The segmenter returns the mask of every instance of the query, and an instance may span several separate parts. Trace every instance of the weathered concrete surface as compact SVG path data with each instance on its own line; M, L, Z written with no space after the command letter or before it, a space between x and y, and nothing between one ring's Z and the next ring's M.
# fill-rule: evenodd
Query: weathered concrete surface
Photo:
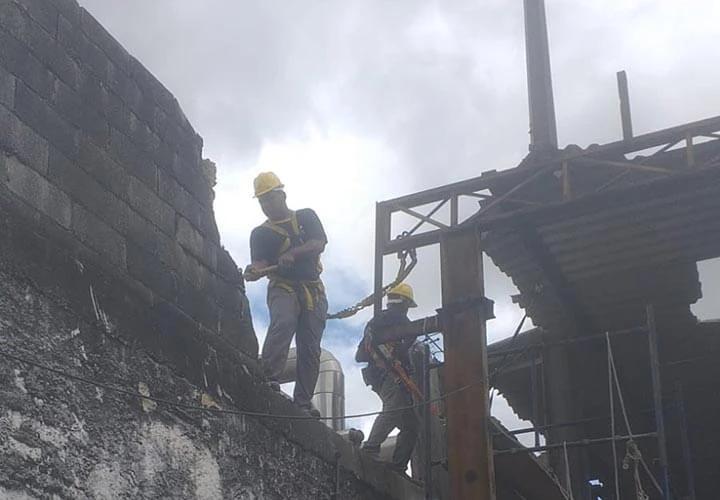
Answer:
M186 405L216 404L225 409L300 416L298 408L266 388L256 376L257 344L241 277L230 255L221 247L212 209L213 168L201 160L202 141L185 118L175 98L73 0L0 0L0 350L104 385L99 387L0 355L0 498L232 498L287 499L344 498L353 499L420 498L419 488L367 460L320 422L212 414L137 398L139 393ZM123 395L107 386L132 392Z

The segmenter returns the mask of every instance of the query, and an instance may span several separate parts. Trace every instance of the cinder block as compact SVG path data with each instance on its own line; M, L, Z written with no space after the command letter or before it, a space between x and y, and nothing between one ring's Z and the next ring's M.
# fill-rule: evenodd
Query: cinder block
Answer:
M4 125L0 129L0 148L6 152L17 155L20 160L40 173L46 173L48 162L48 143L34 131L23 123L17 117L4 107L0 105L0 123Z
M15 80L14 76L1 67L0 68L0 104L5 106L11 110L14 106Z
M105 151L101 149L95 144L87 138L82 138L78 158L78 165L107 189L123 200L127 200L127 194L130 177L125 170L108 156Z
M4 159L7 181L9 189L37 210L48 216L66 229L70 227L72 211L70 198L64 193L41 176L31 168L23 164L14 157L5 157Z
M173 208L159 197L154 191L149 188L142 182L135 178L130 178L128 190L128 200L130 205L140 214L157 226L160 230L169 235L174 235L175 229L175 212Z
M200 260L205 265L214 271L217 266L217 261L216 248L214 244L204 238L202 234L197 231L184 217L178 216L177 239L181 246L187 250Z
M130 126L132 114L129 107L124 103L122 99L112 92L108 92L106 95L107 102L106 100L105 114L110 125L124 135L128 135L130 132Z
M76 64L54 38L57 21L57 12L51 5L44 1L32 0L22 0L24 6L8 2L0 3L0 19L2 19L2 26L16 38L25 44L32 52L35 57L49 68L62 80L72 87L77 89L78 69ZM48 14L52 19L52 32L50 33L36 21ZM46 7L48 12L42 13ZM31 17L34 13L36 17Z
M19 3L32 19L44 28L51 36L55 36L57 28L58 11L52 3L45 0L14 0Z
M111 62L108 64L108 77L107 81L108 87L129 109L133 109L137 108L141 100L142 94L136 82L128 75Z
M79 25L80 7L77 0L47 0L52 3L62 16L74 26Z
M143 283L155 293L166 300L175 302L180 280L174 271L160 263L156 256L146 251L141 247L133 243L128 243L127 248L127 265L130 276Z
M109 124L105 118L96 107L89 103L69 87L61 82L57 80L55 91L53 98L53 107L61 116L74 125L87 135L91 137L96 144L104 146L109 142Z
M109 59L123 71L129 73L130 56L118 41L89 13L83 8L81 8L80 19L80 25L81 29L88 37L91 41L95 44L107 55Z
M145 251L155 256L169 268L176 270L182 270L182 257L183 251L176 241L161 231L154 225L145 218L133 210L129 210L129 222L126 234L127 239L132 242Z
M177 304L181 310L201 324L215 332L218 330L219 314L219 309L215 303L204 293L187 283L182 283L178 290Z
M210 207L212 204L212 191L206 181L200 169L199 160L194 161L182 156L176 156L172 172L176 180L204 207Z
M200 205L187 190L186 190L167 172L162 169L158 169L159 193L162 198L173 206L177 212L187 219L196 229L202 233L204 237L216 243L219 243L219 235L214 220L213 214L206 208Z
M144 153L126 136L116 129L111 128L110 133L110 142L109 151L113 157L119 163L131 174L141 180L147 186L154 191L157 187L157 168L149 155Z
M77 129L68 122L62 119L57 112L50 107L49 102L44 100L25 85L19 82L16 84L15 108L18 115L23 121L60 150L67 156L71 158L77 158L79 135Z
M51 182L60 188L78 203L82 205L92 213L97 216L120 233L124 235L127 230L129 207L77 165L70 161L55 148L51 148L49 155L49 163L48 176Z
M126 269L126 242L124 238L107 224L91 213L79 204L75 203L72 206L72 229L82 242L108 260L111 264Z
M236 263L228 251L222 247L216 247L217 261L217 267L216 272L219 277L231 283L235 284L244 290L244 284L241 272L239 271Z
M84 33L63 16L59 16L57 38L60 43L70 54L81 62L84 67L88 69L96 76L102 79L107 79L110 61L103 51L89 40Z
M29 53L28 49L12 35L3 29L0 29L0 62L0 66L2 66L8 71L16 75L20 81L21 80L40 95L46 98L50 97L54 89L54 77L36 57Z

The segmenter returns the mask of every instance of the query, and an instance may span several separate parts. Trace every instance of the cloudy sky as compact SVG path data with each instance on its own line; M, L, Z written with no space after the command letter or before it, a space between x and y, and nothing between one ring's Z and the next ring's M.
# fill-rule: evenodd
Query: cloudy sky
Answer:
M374 202L478 175L485 170L511 168L527 154L528 128L522 9L521 0L322 0L288 1L266 0L80 0L115 37L175 94L205 143L204 155L218 163L215 210L223 242L241 266L249 262L248 233L264 218L252 197L252 179L259 171L274 170L286 184L291 208L312 207L319 213L331 240L324 259L331 310L340 309L368 293L372 282ZM614 73L625 68L629 76L635 133L640 133L720 114L719 67L715 62L720 1L706 0L680 3L673 0L546 0L560 144L614 141L621 136ZM329 323L323 344L340 358L346 371L347 413L379 409L378 399L364 387L351 357L367 314L349 321ZM513 288L509 280L488 263L486 294L495 300L498 317L487 325L491 341L509 335L522 315L508 300ZM429 249L420 253L421 264L409 281L417 288L420 315L429 315L438 305L438 252ZM258 333L262 340L267 322L264 300L264 282L248 285ZM497 412L510 423L511 412L499 402ZM367 430L371 419L349 423ZM711 308L706 300L697 310L706 314ZM714 265L704 265L703 272L710 273Z

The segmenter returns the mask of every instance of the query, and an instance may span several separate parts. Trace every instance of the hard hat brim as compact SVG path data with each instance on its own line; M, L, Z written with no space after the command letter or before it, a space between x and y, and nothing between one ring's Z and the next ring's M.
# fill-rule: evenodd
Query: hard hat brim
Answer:
M259 198L271 192L276 191L284 191L284 185L280 185L272 188L267 189L255 194L252 198Z

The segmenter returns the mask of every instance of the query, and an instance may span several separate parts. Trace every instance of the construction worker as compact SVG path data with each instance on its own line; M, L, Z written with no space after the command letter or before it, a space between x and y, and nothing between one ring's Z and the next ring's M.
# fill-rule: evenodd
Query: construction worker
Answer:
M359 362L369 363L362 371L364 382L378 394L383 403L382 414L378 415L367 440L361 448L371 454L377 456L383 443L394 428L399 429L391 467L398 472L405 472L418 436L419 423L413 408L413 394L419 391L410 377L411 365L408 352L415 339L379 344L372 339L376 328L401 325L410 321L407 316L409 308L417 307L412 288L403 282L390 290L387 297L387 308L367 324L363 338L358 347L355 358ZM395 411L400 408L407 408L402 411Z
M284 186L278 177L272 172L263 172L254 179L254 191L267 220L252 231L250 240L251 254L251 264L244 270L247 281L255 281L264 276L268 277L267 303L269 309L270 323L262 350L262 365L271 387L275 390L280 391L278 380L286 364L291 341L296 335L297 361L294 400L307 414L319 417L319 413L311 402L318 376L321 350L321 340L325 326L328 306L323 284L320 278L321 271L320 256L328 241L321 222L312 209L292 210L288 208Z

